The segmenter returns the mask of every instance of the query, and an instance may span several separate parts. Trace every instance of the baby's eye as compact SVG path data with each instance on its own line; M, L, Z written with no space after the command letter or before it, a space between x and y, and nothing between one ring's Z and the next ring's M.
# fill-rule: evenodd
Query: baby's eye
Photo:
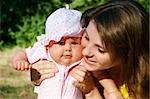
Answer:
M73 45L80 44L79 42L72 42Z
M59 41L57 44L61 45L65 45L65 41L61 40L63 41Z

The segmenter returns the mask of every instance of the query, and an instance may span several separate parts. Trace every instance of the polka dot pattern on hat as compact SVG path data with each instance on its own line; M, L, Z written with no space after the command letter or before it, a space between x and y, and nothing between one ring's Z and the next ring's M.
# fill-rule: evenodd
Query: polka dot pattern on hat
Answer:
M81 29L80 22L81 14L82 13L76 10L74 10L63 8L61 8L59 9L54 12L49 16L48 17L46 21L45 28L45 35L40 36L38 37L38 41L39 41L43 44L48 44L51 40L58 41L63 37L66 36L73 36L78 35Z

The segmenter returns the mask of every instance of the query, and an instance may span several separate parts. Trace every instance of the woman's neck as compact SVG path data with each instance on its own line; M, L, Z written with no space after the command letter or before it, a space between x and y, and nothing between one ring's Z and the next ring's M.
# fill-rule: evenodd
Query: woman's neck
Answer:
M123 84L123 80L121 76L121 66L116 66L108 70L109 74L109 76L110 74L112 78L115 82L118 87L122 85Z

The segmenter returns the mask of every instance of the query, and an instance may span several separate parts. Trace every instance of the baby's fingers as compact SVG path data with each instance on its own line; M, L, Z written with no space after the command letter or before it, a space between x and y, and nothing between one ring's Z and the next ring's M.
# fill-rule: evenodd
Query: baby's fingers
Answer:
M18 70L23 70L21 71L25 70L29 70L30 67L28 62L24 61L17 61L13 64L15 69Z
M31 66L30 66L28 62L22 62L21 65L21 70L29 70Z
M24 70L24 63L21 61L17 61L16 64L16 68L14 69L19 70Z

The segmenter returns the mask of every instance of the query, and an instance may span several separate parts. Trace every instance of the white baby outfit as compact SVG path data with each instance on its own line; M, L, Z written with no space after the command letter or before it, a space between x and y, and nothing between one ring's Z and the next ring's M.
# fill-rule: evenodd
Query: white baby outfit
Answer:
M78 64L80 64L82 60L79 61L69 66L66 66L58 64L52 59L50 55L46 49L45 45L49 45L48 44L51 40L58 41L63 37L68 36L76 36L80 34L81 29L80 22L81 14L79 11L62 8L61 8L57 10L48 17L46 23L46 27L45 32L47 33L40 36L36 38L39 40L36 42L32 48L30 47L26 49L27 56L30 63L32 64L41 59L46 59L55 63L59 71L55 75L54 77L47 79L42 82L40 86L36 86L35 88L35 92L38 93L38 99L84 99L82 98L82 94L73 84L73 83L75 80L73 77L68 74L68 73L70 69Z

